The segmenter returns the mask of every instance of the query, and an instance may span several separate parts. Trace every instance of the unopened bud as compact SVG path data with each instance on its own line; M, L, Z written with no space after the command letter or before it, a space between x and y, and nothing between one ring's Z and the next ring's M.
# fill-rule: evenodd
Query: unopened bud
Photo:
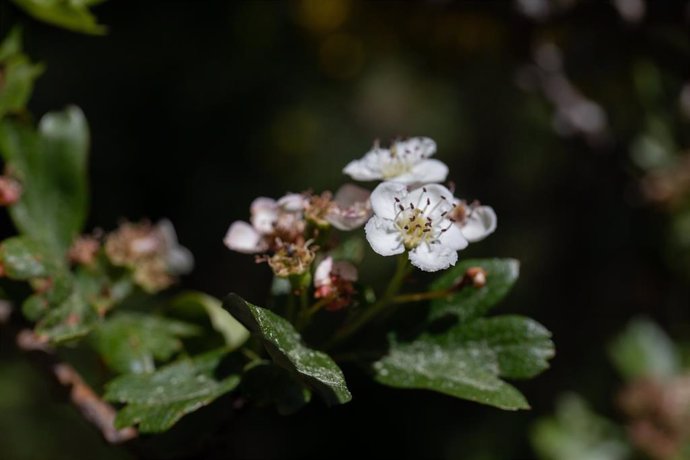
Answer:
M487 272L483 268L479 267L469 267L466 272L466 276L472 283L475 288L480 288L486 286L487 276Z
M15 203L20 199L22 191L21 185L18 181L11 177L7 176L0 176L0 206L7 206L11 205Z

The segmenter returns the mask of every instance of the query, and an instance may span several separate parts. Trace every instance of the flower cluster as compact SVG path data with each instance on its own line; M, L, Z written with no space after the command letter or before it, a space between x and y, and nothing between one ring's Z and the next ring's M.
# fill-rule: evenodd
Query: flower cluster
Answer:
M176 276L190 272L194 265L193 257L190 251L178 243L177 237L172 223L167 220L162 220L154 226L147 222L139 223L132 223L128 222L121 224L119 228L105 237L104 251L109 261L114 265L132 269L134 281L145 290L149 292L157 292L170 286L175 280ZM88 261L90 252L94 246L94 242L89 239L81 239L76 241L70 252L72 259L76 262Z
M348 298L352 293L352 284L357 278L356 267L331 258L327 250L332 246L327 236L331 227L343 231L351 231L365 225L365 236L375 253L385 256L407 253L411 264L422 270L432 272L445 269L455 264L460 250L492 233L496 227L496 215L491 207L456 198L450 190L441 184L448 176L448 167L441 161L431 158L436 151L436 142L424 136L396 141L387 148L382 148L378 142L360 159L352 161L344 168L343 173L358 181L382 181L372 192L351 184L344 185L336 192L288 194L277 200L260 196L251 204L249 222L237 221L232 223L224 239L226 247L239 252L259 255L256 260L267 262L278 277L285 277L310 273L315 262L319 264L314 273L315 298L334 298L330 308L337 309L343 303L335 299ZM317 252L323 248L323 256Z

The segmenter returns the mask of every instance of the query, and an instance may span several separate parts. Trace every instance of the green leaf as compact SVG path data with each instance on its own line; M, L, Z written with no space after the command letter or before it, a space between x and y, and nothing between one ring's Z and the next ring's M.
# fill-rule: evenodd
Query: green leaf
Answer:
M106 33L107 29L103 26L98 24L94 15L89 11L88 7L99 2L92 0L13 0L15 4L19 6L36 19L67 29L74 31L88 34L101 35Z
M481 267L487 272L487 284L480 288L476 288L471 285L465 286L458 291L444 298L431 301L430 320L435 320L448 315L456 315L462 322L481 316L506 296L519 276L519 261L512 259L474 259L462 261L446 272L430 286L430 291L438 291L449 289L462 279L469 268L474 267Z
M82 229L87 214L87 156L89 140L88 128L83 113L77 107L71 107L62 112L47 114L41 119L37 133L30 127L7 119L0 121L0 151L12 173L22 183L23 191L20 201L10 208L12 218L20 232L43 244L57 256L62 256Z
M538 421L531 430L531 441L540 458L544 460L622 460L630 458L630 448L624 440L625 436L621 429L608 420L594 413L579 396L570 394L560 398L557 404L556 415L552 418L545 418Z
M311 396L311 391L299 381L287 370L272 363L263 363L246 370L242 378L242 387L246 395L254 402L275 405L278 412L282 415L288 415L296 412L309 403Z
M47 338L53 343L59 343L68 341L85 336L89 333L99 319L99 317L95 310L88 304L78 291L74 291L67 298L56 306L50 308L45 315L38 323L36 327L36 333Z
M467 323L457 325L446 331L435 334L425 333L411 342L401 343L391 338L389 353L373 365L377 381L393 387L427 389L509 410L526 409L530 407L520 392L499 377L526 378L534 376L548 367L547 360L553 356L554 351L549 332L543 326L527 318L516 316L504 316L487 319L480 319Z
M43 72L43 66L31 63L27 56L21 52L21 33L19 28L14 28L0 45L0 119L8 113L18 112L24 109L32 93L35 79Z
M665 378L673 376L679 373L681 369L680 358L678 351L672 341L660 327L648 319L638 318L631 321L623 332L609 345L609 354L618 371L628 380L649 376Z
M236 388L240 381L239 376L234 374L221 378L216 377L219 365L228 351L224 349L206 353L191 359L183 359L163 367L152 374L128 374L111 381L106 387L105 400L127 404L118 414L115 421L115 427L121 428L138 424L141 432L148 433L161 432L170 428L183 416L211 403L215 399Z
M228 348L232 351L238 348L246 342L250 334L248 330L227 311L223 309L222 302L216 298L200 292L186 292L176 297L172 303L173 307L179 310L202 310L208 317L211 323L212 327L222 335Z
M49 275L57 270L56 264L43 245L36 241L26 237L19 236L10 238L3 241L0 247L0 260L5 273L9 278L19 280L28 280L34 278L48 277Z
M200 330L195 326L186 323L148 314L128 312L126 313L117 313L99 325L94 332L93 341L96 349L111 368L120 373L149 373L155 371L155 360L166 361L182 349L181 338L198 334Z
M347 387L342 372L335 362L325 353L308 348L302 342L301 336L287 320L263 308L251 304L235 294L229 294L224 303L224 307L252 332L261 338L268 352L276 364L302 377L306 382L317 390L328 405L347 403L351 399L351 395Z

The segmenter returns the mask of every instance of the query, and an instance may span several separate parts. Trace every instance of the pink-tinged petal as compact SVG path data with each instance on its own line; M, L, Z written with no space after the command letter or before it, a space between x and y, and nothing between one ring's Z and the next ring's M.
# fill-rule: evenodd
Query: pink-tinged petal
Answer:
M278 216L278 210L276 201L270 198L260 197L254 200L250 206L251 218L251 223L258 232L262 234L267 234L271 233Z
M497 224L497 217L493 209L488 206L479 206L472 209L469 215L461 225L458 225L464 236L469 242L476 242L482 240L495 231Z
M279 199L277 203L279 207L288 212L299 212L303 210L307 202L306 198L301 194L291 193L286 195Z
M423 243L418 246L409 252L409 259L411 264L424 271L433 272L449 268L457 262L458 256L456 251L439 243Z
M356 267L351 263L347 261L337 261L333 263L332 273L334 274L344 281L353 282L357 281L358 277L358 271Z
M415 137L402 141L398 141L397 146L398 152L409 152L411 154L420 158L427 158L433 155L436 151L436 142L428 137Z
M373 210L376 216L385 219L393 220L400 209L398 207L399 203L396 199L403 201L407 195L407 188L405 184L394 182L384 182L377 186L372 193L370 199Z
M333 258L329 256L322 260L319 264L316 269L314 275L314 286L317 288L330 285L332 283L330 275L333 267Z
M267 245L263 239L261 234L251 225L242 221L234 221L226 233L223 242L228 248L235 251L248 254L258 253L267 250Z
M455 225L449 225L445 231L442 231L438 239L442 245L452 250L457 251L464 249L468 246L468 241L465 237L462 231Z
M337 191L333 203L335 205L330 208L325 217L328 222L339 230L349 231L360 227L370 218L372 213L370 201L369 200L370 192L363 188L350 184L346 184Z
M345 184L339 188L335 195L333 200L338 207L345 208L361 203L369 202L370 191L362 187L352 184Z
M447 166L441 161L434 159L425 159L412 167L411 171L404 176L410 176L407 178L410 182L421 183L425 183L442 182L446 180L449 171Z
M385 256L389 256L402 253L405 249L399 232L395 227L393 221L384 219L374 216L367 223L365 227L366 238L374 251L380 255Z

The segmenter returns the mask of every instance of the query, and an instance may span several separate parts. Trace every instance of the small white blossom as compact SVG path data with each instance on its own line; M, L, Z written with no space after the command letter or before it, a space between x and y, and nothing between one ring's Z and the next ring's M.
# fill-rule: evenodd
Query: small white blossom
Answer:
M225 245L230 249L238 252L250 254L265 252L275 246L278 242L285 243L298 243L302 242L305 225L303 211L306 204L305 198L300 194L288 194L276 201L270 198L263 197L255 198L250 207L250 224L242 221L236 221L232 223L223 240Z
M352 263L345 261L334 261L332 257L328 256L322 261L318 265L314 273L315 298L330 298L332 299L325 309L333 311L338 310L350 304L352 297L355 292L353 284L358 278L358 272L356 267Z
M376 253L385 256L400 254L406 251L412 264L422 270L431 272L445 269L455 264L458 258L457 252L467 246L468 242L459 226L455 225L451 216L458 202L446 187L436 184L429 184L409 192L406 184L395 182L383 182L371 193L371 203L375 215L365 225L366 238Z
M395 141L389 149L381 148L377 144L361 159L352 161L342 171L356 180L365 181L382 180L399 182L407 185L439 182L443 182L447 178L448 168L442 161L428 158L436 152L436 144L432 139L424 137L416 137L401 141Z

